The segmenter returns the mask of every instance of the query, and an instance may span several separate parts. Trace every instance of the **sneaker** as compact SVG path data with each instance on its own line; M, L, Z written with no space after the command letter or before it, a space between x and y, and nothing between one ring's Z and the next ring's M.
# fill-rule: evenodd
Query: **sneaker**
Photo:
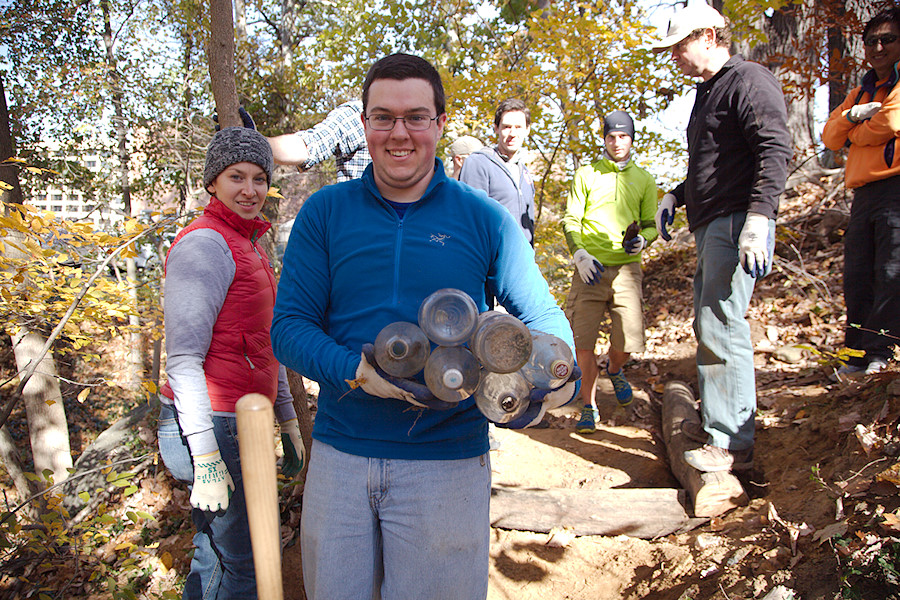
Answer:
M684 452L684 459L687 464L702 472L740 471L752 469L753 451L752 447L745 450L729 450L704 443L702 447Z
M681 422L681 432L690 440L702 444L706 444L709 440L709 436L699 421L686 419Z
M844 364L828 376L829 381L836 383L843 380L847 376L860 373L867 368L865 367L849 364Z
M599 417L598 410L589 406L582 407L582 409L580 418L576 425L576 433L594 433L596 430L596 424Z
M869 362L865 370L865 375L870 375L878 373L882 371L887 368L887 360L880 358L876 358Z
M622 368L616 373L607 373L613 385L616 398L620 406L628 406L633 401L633 394L631 386L625 377Z

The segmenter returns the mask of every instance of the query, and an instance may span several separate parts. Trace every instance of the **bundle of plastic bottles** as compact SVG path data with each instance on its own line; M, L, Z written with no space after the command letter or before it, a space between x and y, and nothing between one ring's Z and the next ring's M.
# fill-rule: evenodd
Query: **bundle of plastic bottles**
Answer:
M570 347L556 336L527 329L526 325L514 316L496 311L489 311L479 314L475 302L462 290L446 288L434 292L423 301L418 312L418 325L407 322L395 322L384 327L375 340L375 359L382 370L395 377L410 378L424 371L425 383L434 396L447 402L455 403L474 395L477 407L489 420L499 423L507 423L524 414L529 405L532 389L554 389L563 385L572 373L574 362Z

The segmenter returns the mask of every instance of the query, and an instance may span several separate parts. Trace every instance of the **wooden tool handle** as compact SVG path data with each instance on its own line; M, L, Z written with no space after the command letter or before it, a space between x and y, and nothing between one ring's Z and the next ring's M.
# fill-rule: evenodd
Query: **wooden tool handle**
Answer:
M243 480L253 553L258 595L259 600L283 600L281 568L280 522L278 509L277 482L273 434L274 414L271 400L260 394L247 394L238 401L236 407L239 448Z

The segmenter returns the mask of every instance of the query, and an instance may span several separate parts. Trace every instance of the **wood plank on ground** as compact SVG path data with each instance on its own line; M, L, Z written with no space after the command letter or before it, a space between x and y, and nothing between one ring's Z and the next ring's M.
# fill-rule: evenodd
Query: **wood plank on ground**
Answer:
M682 422L689 421L701 422L697 403L689 386L681 381L670 381L665 386L663 396L662 419L663 436L671 469L678 481L686 488L694 507L693 514L698 517L713 517L748 503L748 496L737 478L729 472L702 473L686 463L683 457L684 451L699 447L697 443L686 437L682 430Z
M492 490L490 510L492 527L545 533L564 527L576 535L625 535L645 539L650 539L691 530L705 523L708 519L691 517L686 508L688 502L685 490L666 488L620 488L599 490L577 489L508 488L495 486Z

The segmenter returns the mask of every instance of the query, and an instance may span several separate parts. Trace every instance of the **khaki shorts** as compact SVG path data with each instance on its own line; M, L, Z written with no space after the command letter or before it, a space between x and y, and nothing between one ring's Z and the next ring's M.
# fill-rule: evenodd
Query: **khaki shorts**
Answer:
M573 276L572 283L565 310L574 334L576 349L593 351L603 322L608 313L611 322L610 343L613 348L628 353L644 351L644 325L642 315L642 281L643 275L639 262L616 266L607 266L600 281L591 286L584 283L576 270Z

